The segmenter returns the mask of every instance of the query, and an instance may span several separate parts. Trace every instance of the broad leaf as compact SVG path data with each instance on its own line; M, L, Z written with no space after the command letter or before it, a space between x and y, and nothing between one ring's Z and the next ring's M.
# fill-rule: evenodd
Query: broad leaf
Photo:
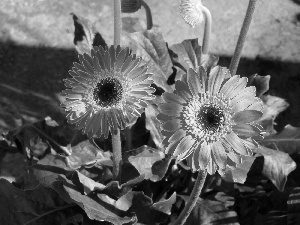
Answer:
M161 132L161 123L158 121L157 116L159 112L156 106L151 104L150 106L149 104L145 110L146 122L146 130L147 128L150 132L152 139L154 142L157 148L158 148L161 150L163 150L163 145L162 143L164 138Z
M71 168L76 169L80 168L82 166L91 166L95 164L96 162L103 165L112 166L111 154L109 151L105 152L91 144L89 140L88 140L81 142L75 146L72 147L72 151L71 155L67 157L68 163L69 164Z
M76 170L74 174L72 174L72 179L73 183L75 179L79 181L83 188L85 194L89 194L94 191L102 191L105 187L106 186L100 183L96 182L90 178L77 171ZM77 187L79 186L78 184Z
M167 156L163 159L155 162L152 167L152 174L154 175L151 180L155 182L156 182L162 179L165 175L167 171L169 166L172 159L172 156L170 155L165 155Z
M127 33L125 42L127 42L127 45L132 49L133 53L141 57L147 63L149 63L149 67L148 72L153 74L152 78L155 84L160 87L169 92L173 91L173 88L167 82L169 77L173 72L172 66L173 66L171 59L168 52L168 49L161 33L157 27L154 27L150 30L146 30L142 32Z
M265 137L262 141L258 142L262 145L278 149L283 152L287 153L291 155L292 154L299 153L300 151L300 128L294 127L290 125L286 125L284 129L284 130L279 133Z
M15 187L6 180L0 178L0 220L1 224L17 225L46 224L60 224L60 216L59 214L61 211L74 206L69 204L62 200L58 194L53 189L40 186L35 189L23 191Z
M185 224L188 225L210 224L219 225L217 224L224 225L228 224L233 225L238 225L238 217L236 212L232 210L229 210L222 202L199 198L196 204L187 220Z
M153 208L157 209L157 210L169 215L171 215L171 209L172 205L176 202L176 194L175 191L169 199L165 199L160 201L153 204Z
M83 54L85 53L90 54L93 47L94 46L101 46L104 48L107 46L104 40L100 34L101 33L97 32L93 24L88 20L82 17L78 16L77 16L73 13L70 14L74 17L73 18L75 28L74 35L74 44L76 49L79 54Z
M251 75L248 79L248 86L255 86L256 88L256 95L257 97L261 97L263 94L269 90L269 82L271 77L270 76L270 75L265 76L261 76L257 74L253 74L255 75Z
M247 175L255 159L255 157L249 156L242 156L242 162L241 164L237 164L236 167L231 167L227 165L226 169L223 171L219 171L220 174L223 179L228 182L234 182L243 184L246 180L247 179Z
M158 150L145 145L141 147L138 149L142 149L142 152L137 155L134 156L130 156L128 159L131 164L138 170L140 174L145 174L145 179L156 180L158 179L157 175L152 174L152 167L154 163L164 158L165 157L164 153Z
M268 95L262 95L261 98L264 104L263 112L263 116L258 120L256 122L263 126L263 127L266 132L266 136L276 133L273 126L275 125L274 121L278 115L280 113L286 109L289 105L285 100L279 97Z
M58 181L53 184L53 188L58 192L63 199L72 199L73 202L81 207L86 213L89 218L93 220L102 221L107 221L112 223L116 225L120 225L134 221L134 217L127 217L125 212L117 208L113 205L106 201L102 201L105 195L101 193L102 199L95 195L83 195L77 187L68 180L62 175L61 178L62 182ZM104 198L109 198L108 196Z
M172 54L174 63L178 68L177 79L179 79L182 74L186 73L189 68L192 68L197 71L199 67L199 66L203 66L205 69L210 70L211 67L216 66L219 59L217 56L207 54L203 54L201 48L198 43L198 39L190 39L188 40L184 40L182 43L173 45L169 48L172 50Z
M279 191L283 191L287 180L287 176L296 168L296 164L288 154L283 152L261 146L259 147L258 147L256 151L261 154L263 155L264 159L263 175L264 175L269 178Z

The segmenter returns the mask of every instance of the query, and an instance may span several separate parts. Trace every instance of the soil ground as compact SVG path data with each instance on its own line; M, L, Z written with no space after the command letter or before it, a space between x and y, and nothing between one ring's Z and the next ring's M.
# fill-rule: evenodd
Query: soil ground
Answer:
M0 128L0 132L9 130L21 124L20 116L29 122L41 119L48 115L59 121L64 120L63 112L59 105L61 101L59 94L63 87L63 79L67 77L73 61L77 60L73 44L74 28L71 13L84 17L93 22L108 44L112 44L113 28L113 18L112 13L113 1L109 0L54 0L50 1L42 0L0 0ZM291 106L278 117L278 130L282 129L287 124L300 127L300 11L300 0L259 0L243 52L243 58L237 73L243 76L249 76L255 73L262 75L271 75L270 93L286 99ZM210 52L220 56L220 65L228 67L245 13L248 2L247 0L203 0L204 4L211 10L213 21ZM165 39L170 45L181 42L185 39L197 38L202 39L202 28L191 29L183 20L178 13L179 0L148 0L148 4L152 10L154 24L160 26ZM140 18L139 23L135 28L142 30L146 26L144 13L143 9L133 14L123 14L123 30L131 31L132 18ZM2 176L6 163L12 165L15 159L7 158L2 163ZM6 176L15 176L11 168L5 170Z

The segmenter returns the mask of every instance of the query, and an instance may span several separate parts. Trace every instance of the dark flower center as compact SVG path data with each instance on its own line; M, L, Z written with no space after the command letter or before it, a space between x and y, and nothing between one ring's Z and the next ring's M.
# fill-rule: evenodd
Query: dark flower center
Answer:
M223 111L221 108L211 105L207 105L209 106L203 106L198 113L197 118L198 123L201 125L202 129L203 129L207 132L217 132L220 127L224 122L225 117L224 116Z
M104 107L110 107L119 103L122 98L123 89L121 84L119 80L115 78L109 78L111 77L103 79L97 84L93 94L95 100L99 106Z

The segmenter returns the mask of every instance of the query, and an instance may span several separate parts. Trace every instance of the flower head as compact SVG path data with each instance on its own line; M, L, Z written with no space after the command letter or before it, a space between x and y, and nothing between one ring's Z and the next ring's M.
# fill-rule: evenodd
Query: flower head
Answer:
M204 19L203 13L202 11L203 5L201 1L202 0L181 0L180 3L179 10L181 14L181 15L187 24L191 25L193 28L197 25L201 23Z
M147 73L147 65L141 65L141 58L131 55L129 49L121 49L119 45L117 48L113 46L105 50L100 46L94 47L91 51L91 55L87 54L79 55L80 63L74 63L74 67L68 73L73 77L65 79L65 86L70 89L63 90L62 94L66 96L66 101L61 104L69 112L67 116L69 122L76 125L76 129L80 129L90 137L95 135L99 137L103 136L107 138L109 133L119 129L123 129L135 118L140 116L141 112L147 105L147 100L151 100L154 89L149 86L152 85L151 74Z
M166 153L173 155L179 160L187 159L188 164L193 171L206 169L210 174L214 174L216 170L220 170L225 169L227 163L231 165L235 165L241 163L241 156L251 154L256 145L252 137L258 136L262 134L261 127L253 122L262 116L262 103L260 99L255 97L256 91L254 86L246 87L247 82L247 78L236 75L231 77L228 69L217 66L211 69L208 78L204 68L200 66L198 74L193 69L189 69L187 74L175 83L175 89L174 93L169 93L165 92L162 96L165 102L158 106L161 113L157 117L162 123L162 128L166 137L163 142L166 146Z

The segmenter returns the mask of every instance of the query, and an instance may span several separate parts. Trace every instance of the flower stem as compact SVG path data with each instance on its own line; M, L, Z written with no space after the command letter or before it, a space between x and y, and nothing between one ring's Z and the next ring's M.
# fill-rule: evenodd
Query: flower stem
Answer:
M141 0L141 4L144 8L146 13L147 23L147 30L148 30L152 29L153 25L152 14L150 8L147 3L143 0Z
M200 170L198 173L197 179L194 185L194 187L190 196L190 197L183 210L173 225L183 225L187 219L195 205L198 199L202 189L207 175L207 171L205 170Z
M244 45L247 34L248 31L251 23L252 18L254 13L255 7L257 0L249 0L249 2L246 14L244 20L239 36L237 43L232 60L231 61L229 69L231 73L231 75L235 75L237 70L238 65L241 57L241 53Z
M120 45L120 39L122 26L121 21L121 0L114 0L114 45L115 47L119 45Z
M127 151L131 150L132 146L132 131L130 127L126 127L125 129L126 145L126 149Z
M120 131L119 129L116 131L112 132L112 140L113 158L113 178L114 180L118 180L120 181L121 172L120 168L122 161L121 141L120 135Z
M207 54L209 45L211 31L212 21L211 13L210 13L209 9L204 6L202 6L202 10L205 17L205 24L203 40L202 47L202 52L205 54Z

